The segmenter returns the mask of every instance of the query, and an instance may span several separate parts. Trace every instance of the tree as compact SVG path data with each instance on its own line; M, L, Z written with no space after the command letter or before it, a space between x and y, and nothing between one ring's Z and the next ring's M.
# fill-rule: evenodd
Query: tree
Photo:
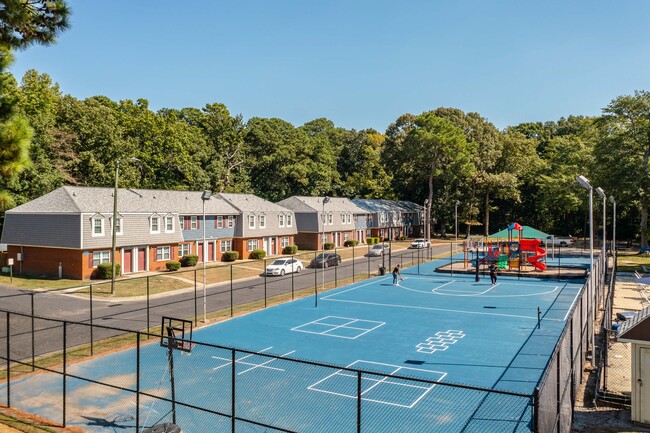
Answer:
M24 49L33 44L49 45L55 42L57 34L64 30L68 27L68 18L70 11L65 1L61 0L0 0L0 45L11 48Z
M634 95L618 96L603 109L604 114L599 123L601 138L597 144L595 153L599 170L602 170L602 177L610 185L616 188L619 200L622 192L631 193L630 199L637 200L640 211L640 238L642 246L648 246L648 208L650 201L650 92L644 91L635 91Z

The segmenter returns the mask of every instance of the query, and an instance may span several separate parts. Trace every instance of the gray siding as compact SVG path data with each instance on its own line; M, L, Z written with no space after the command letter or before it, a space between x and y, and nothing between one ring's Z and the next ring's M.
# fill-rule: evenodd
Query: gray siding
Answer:
M167 244L178 243L183 241L182 233L178 221L178 215L173 215L174 223L174 233L165 233L164 220L165 213L160 213L160 233L154 234L150 234L150 221L149 219L152 214L121 214L123 225L123 235L116 235L116 247L126 246L145 245ZM104 218L104 235L92 237L91 229L91 220L95 214L82 214L83 234L83 249L111 248L112 242L112 237L110 221L113 214L101 214Z
M317 219L317 216L315 212L309 213L304 213L296 213L296 218L297 228L299 232L319 232L319 230L323 230L319 226Z
M287 210L286 212L269 211L247 212L243 212L242 216L237 218L241 220L241 225L237 228L242 227L242 233L241 237L246 238L252 238L270 236L285 236L297 234L296 221L294 213ZM249 215L255 215L255 228L250 230L249 226ZM280 228L278 218L280 214L285 214L285 227ZM259 228L259 215L265 215L265 228ZM286 215L291 215L292 221L292 227L286 227Z
M365 229L368 227L370 227L367 215L363 214L364 215L359 214L361 215L357 215L357 221L354 225L355 229Z
M80 214L32 214L20 213L14 214L8 211L5 215L5 219L2 237L2 242L10 245L25 245L70 248L80 248Z
M205 235L206 239L228 239L235 236L235 228L238 222L237 220L232 228L219 228L215 227L216 216L210 215L211 216L206 215L205 222L206 222L205 229ZM203 223L202 216L198 216L197 218L200 222L202 228L196 229L182 230L182 236L185 241L202 240L203 238ZM227 226L227 215L224 222ZM237 215L236 220L240 219L241 217Z

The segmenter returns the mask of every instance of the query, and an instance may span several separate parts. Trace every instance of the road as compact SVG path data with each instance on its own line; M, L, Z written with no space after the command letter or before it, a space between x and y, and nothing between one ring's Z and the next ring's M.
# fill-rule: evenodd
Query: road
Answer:
M230 317L230 310L256 301L261 308L266 301L278 295L286 295L308 289L312 290L343 281L350 282L353 276L376 274L382 263L388 268L390 264L417 265L418 258L423 262L427 257L449 252L449 244L432 245L430 251L405 249L393 251L391 257L374 257L343 261L340 266L314 269L306 268L299 273L275 277L261 276L209 285L204 299L202 287L195 292L194 288L153 296L148 299L108 299L95 296L91 304L89 297L59 291L30 291L0 286L0 310L21 313L25 315L0 313L0 357L6 358L7 322L9 316L10 351L12 359L23 359L61 350L63 346L65 326L65 346L69 348L110 336L123 334L124 330L139 331L161 324L161 317L192 318L202 321L204 304L209 318L213 318L218 311L222 317Z

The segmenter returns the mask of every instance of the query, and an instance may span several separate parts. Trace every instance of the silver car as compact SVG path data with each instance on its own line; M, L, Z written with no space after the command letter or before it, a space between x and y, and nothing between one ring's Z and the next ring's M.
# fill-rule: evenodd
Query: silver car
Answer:
M389 245L375 244L369 250L367 254L369 256L380 256L383 254L389 254L390 250L390 246Z
M414 240L409 247L409 248L414 249L430 248L430 241L427 240L422 238L420 238Z

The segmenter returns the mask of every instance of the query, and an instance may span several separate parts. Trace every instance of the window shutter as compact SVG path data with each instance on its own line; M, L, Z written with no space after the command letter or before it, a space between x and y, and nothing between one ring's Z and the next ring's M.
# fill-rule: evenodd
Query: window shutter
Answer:
M89 254L89 268L93 268L93 254L91 251Z
M197 229L200 229L201 227L201 219L197 217Z

